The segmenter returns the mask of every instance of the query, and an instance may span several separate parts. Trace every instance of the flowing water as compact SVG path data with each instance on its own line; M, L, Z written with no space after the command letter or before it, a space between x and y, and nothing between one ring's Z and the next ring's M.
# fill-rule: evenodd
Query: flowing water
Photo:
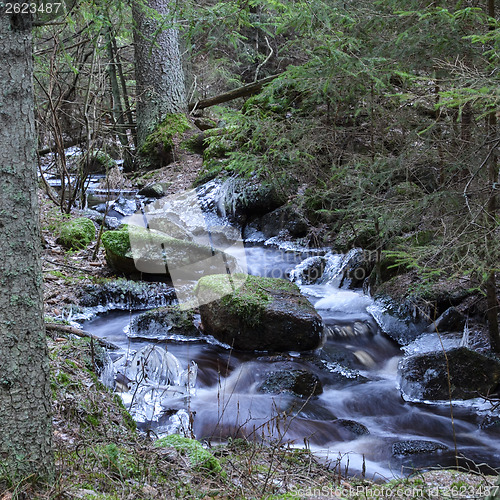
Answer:
M325 251L316 252L283 250L261 244L233 246L234 256L243 262L249 274L293 279L317 309L324 321L328 334L324 346L313 353L238 353L208 336L186 338L172 335L168 340L148 342L127 337L130 320L141 312L113 311L98 315L84 325L86 330L119 346L120 352L109 353L115 365L106 377L113 378L135 352L142 353L147 345L155 344L164 347L172 357L163 359L172 371L162 375L164 384L182 381L189 387L187 392L171 390L171 385L163 385L160 391L149 391L141 396L144 405L150 404L149 410L135 413L140 428L160 434L191 428L196 438L222 442L230 437L289 442L297 446L308 446L318 455L333 463L339 460L353 473L365 469L370 477L382 476L388 478L412 471L412 467L451 466L456 465L455 446L461 463L473 467L477 464L500 468L500 426L480 430L479 424L490 405L482 401L454 402L452 420L449 404L410 403L403 400L397 386L397 367L403 353L397 344L382 333L379 324L390 323L391 328L420 330L422 326L417 323L407 325L386 314L383 305L376 303L361 290L345 289L350 283L341 279L343 267L352 255L324 255ZM284 393L276 395L261 392L259 388L270 372L304 369L316 375L322 383L323 393L308 399ZM409 440L432 441L446 449L435 452L410 455L393 454L393 444ZM228 223L214 215L217 209L216 197L223 189L213 182L206 185L199 203L203 212L212 211L209 219L219 226ZM304 279L304 269L317 261L321 256L326 264L319 280ZM126 404L130 404L136 395L125 387L127 383L118 377L117 387L125 391L122 395ZM180 206L178 214L189 214L192 208ZM175 204L188 197L174 199Z
M313 353L293 353L279 354L235 352L210 338L158 342L178 359L184 369L193 361L199 366L195 392L188 398L173 398L168 409L163 405L154 419L142 418L139 426L144 429L152 428L158 433L178 430L180 421L184 426L190 420L177 413L172 421L173 410L183 409L192 415L191 423L196 438L216 441L236 437L290 441L298 446L309 446L315 453L334 462L341 456L351 472L360 471L364 460L367 473L391 477L413 468L437 465L450 466L455 464L455 440L459 454L478 464L485 463L492 467L500 466L500 435L479 429L477 411L480 401L453 405L454 426L450 417L450 405L415 404L403 401L396 384L396 373L401 351L394 342L382 334L374 318L378 305L360 290L346 290L337 287L336 273L326 274L321 284L299 286L320 313L329 332L325 346ZM270 371L301 369L317 374L323 385L323 394L309 399L303 399L287 394L273 395L260 392L258 388ZM293 272L308 255L252 246L246 249L247 267L252 274L284 277ZM125 333L132 317L138 313L108 312L93 319L84 326L87 330L118 345L125 352L134 352L144 347L146 342L129 339ZM429 440L443 445L448 449L432 453L407 456L393 456L392 444L406 440ZM341 256L330 256L331 267L340 266Z

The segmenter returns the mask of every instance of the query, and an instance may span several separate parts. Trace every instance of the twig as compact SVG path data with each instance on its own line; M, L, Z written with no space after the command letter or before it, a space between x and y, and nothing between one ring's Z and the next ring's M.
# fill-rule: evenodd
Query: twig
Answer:
M108 349L114 350L118 350L120 348L118 346L83 330L66 325L63 325L55 323L45 323L46 330L53 331L69 334L73 334L80 337L89 338L92 340L98 342L102 346Z

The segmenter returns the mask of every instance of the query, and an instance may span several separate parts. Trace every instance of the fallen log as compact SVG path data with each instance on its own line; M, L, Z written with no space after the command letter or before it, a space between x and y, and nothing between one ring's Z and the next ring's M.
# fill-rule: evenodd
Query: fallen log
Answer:
M284 73L279 73L248 84L238 88L210 98L203 99L190 103L188 106L189 111L200 109L202 109L230 101L240 97L246 97L258 93L264 85L270 82Z

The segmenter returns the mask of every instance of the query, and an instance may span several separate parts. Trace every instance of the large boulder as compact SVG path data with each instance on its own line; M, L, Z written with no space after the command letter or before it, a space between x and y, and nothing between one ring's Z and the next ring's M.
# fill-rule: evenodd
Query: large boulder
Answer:
M138 226L124 225L120 230L105 232L102 237L102 242L106 252L106 259L109 265L118 273L131 274L138 273L171 275L174 269L178 276L185 273L187 279L195 279L206 274L222 271L221 266L228 267L230 271L235 271L237 264L235 259L218 250L190 241L178 239L156 230L149 230Z
M450 399L448 380L448 368L452 399L469 399L494 392L500 381L500 359L482 354L464 347L457 347L445 352L437 351L410 356L402 359L398 367L398 381L403 398L411 401L440 400L446 400Z
M286 280L243 275L237 275L238 280L237 285L225 275L205 276L199 280L196 291L199 302L202 325L205 332L236 349L251 351L303 351L316 349L323 341L323 324L321 318L312 305L300 292L298 287Z
M266 182L261 182L254 180L230 178L226 181L221 188L221 194L220 207L225 215L231 216L239 222L245 223L249 216L257 216L265 214L272 211L282 205L287 200L278 191L273 184Z

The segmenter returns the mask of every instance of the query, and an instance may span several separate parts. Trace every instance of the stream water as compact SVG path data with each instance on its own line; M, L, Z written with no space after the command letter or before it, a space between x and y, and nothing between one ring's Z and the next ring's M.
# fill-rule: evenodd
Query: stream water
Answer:
M454 402L452 420L450 404L409 403L402 399L396 382L397 366L402 354L399 346L380 331L380 321L384 309L361 290L339 288L339 273L344 256L331 254L322 279L311 285L297 282L324 320L328 333L324 346L315 352L278 354L237 352L209 337L179 338L154 342L173 354L183 369L196 362L197 374L195 386L187 397L172 397L167 409L160 404L152 413L138 418L139 427L160 434L190 427L197 439L215 441L238 437L289 442L296 446L309 447L319 456L335 465L339 460L352 474L365 469L368 476L389 478L410 472L414 467L451 466L456 465L455 448L463 465L472 467L500 468L500 433L498 428L480 429L479 422L489 405L482 401ZM240 248L240 260L244 256L249 274L277 277L299 276L301 267L311 253L280 250L274 247L256 244ZM97 316L83 325L86 330L119 346L120 352L110 353L113 361L140 350L149 342L129 338L126 333L132 318L141 312L111 311ZM263 393L257 390L270 372L304 369L316 375L324 386L322 394L306 399L283 393L278 395ZM407 455L393 453L395 443L411 440L430 440L445 448L436 452ZM131 393L123 393L124 401L130 403Z
M368 474L378 474L388 477L410 471L412 467L451 466L455 464L455 439L462 464L487 464L491 467L500 467L500 438L498 434L479 429L477 411L480 401L453 405L454 425L451 420L449 405L414 404L403 401L396 384L397 365L402 353L396 344L382 334L370 311L378 306L360 290L342 290L329 283L315 285L301 285L302 290L318 310L330 332L323 348L312 354L287 353L279 355L235 352L211 339L167 341L159 342L186 367L194 360L198 367L196 390L187 403L185 398L172 403L171 410L185 409L193 415L192 426L196 438L214 441L237 437L282 440L300 446L309 446L316 454L336 463L340 456L351 472L361 471L364 462ZM275 395L259 393L258 388L270 371L302 369L315 373L323 383L324 393L308 400L285 394ZM129 339L125 333L134 314L121 311L102 314L87 323L85 329L118 345L125 352L133 352L143 348L146 342ZM254 274L271 276L286 275L306 256L260 247L249 247L247 251L248 269ZM393 455L393 443L407 440L430 440L445 446L445 451L407 456ZM142 429L151 428L159 433L173 430L172 411L152 420L145 419L139 424ZM339 381L334 375L342 369L344 377Z

